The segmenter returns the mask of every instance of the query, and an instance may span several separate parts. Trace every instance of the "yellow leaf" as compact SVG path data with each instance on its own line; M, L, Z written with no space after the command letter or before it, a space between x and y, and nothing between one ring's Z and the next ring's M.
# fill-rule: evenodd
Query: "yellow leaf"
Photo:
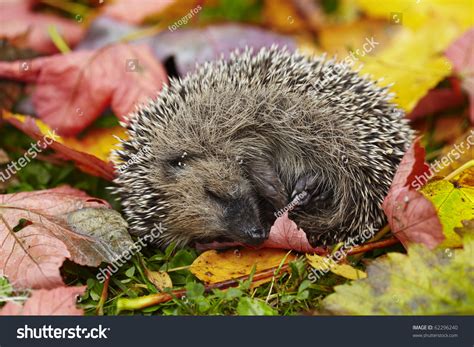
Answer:
M147 268L145 268L145 273L148 279L159 291L163 291L166 288L172 288L173 286L172 281L168 273L167 272L157 271L152 271Z
M111 161L111 151L116 148L119 142L114 136L124 139L127 137L124 127L117 126L112 128L94 129L89 130L86 135L80 139L69 137L63 137L61 142L65 145L73 149L93 155L106 162Z
M473 19L474 3L470 0L423 0L419 1L407 0L393 0L389 1L371 0L357 0L357 4L364 12L370 16L390 20L393 16L397 16L403 26L414 28L418 28L425 25L434 18L459 24L461 31L473 25ZM443 27L442 23L438 23L439 27Z
M387 30L390 24L385 21L369 19L364 19L354 22L335 25L326 25L322 27L319 33L319 41L322 49L331 55L333 54L337 55L338 59L342 60L352 52L363 47L367 39L373 38L377 41L377 45L371 49L369 53L373 55L385 46L390 43L390 39L396 34L396 30Z
M194 275L204 282L210 284L224 281L250 274L254 266L256 267L256 272L258 272L275 267L278 267L282 262L287 263L295 259L295 256L282 250L264 248L259 250L243 249L228 250L224 252L220 252L213 250L207 251L201 254L191 265L190 270ZM270 278L256 282L260 285L271 280Z
M463 226L461 221L474 219L474 160L471 160L460 168L453 178L449 176L441 180L432 181L422 188L421 192L432 202L436 209L443 228L443 233L446 238L440 245L442 247L458 247L462 245L461 237L453 230Z
M336 274L345 278L353 280L365 278L368 277L366 273L351 266L347 264L339 264L332 260L325 257L322 257L316 254L311 255L306 253L306 257L310 265L317 270L319 270L326 273L326 272L330 271Z
M264 3L264 7L263 11L262 16L265 20L267 26L278 31L290 33L300 32L306 28L305 22L301 19L294 6L291 1L283 0L266 0Z
M111 161L110 158L111 151L120 143L114 136L124 139L126 138L126 134L125 129L119 126L111 128L97 129L92 129L87 132L86 135L79 139L72 137L65 137L57 136L54 140L72 149L92 155L106 162ZM34 119L35 124L44 135L48 134L48 132L52 130L48 125L39 119ZM8 112L4 112L3 117L4 119L13 118L23 123L27 120L27 116L16 114L12 114Z
M361 57L360 59L363 64L361 73L367 73L375 79L384 79L378 84L385 86L392 84L391 90L396 96L393 101L406 111L410 112L425 94L451 73L451 64L442 56L443 50L457 37L458 32L454 26L443 26L434 22L432 26L424 27L417 31L406 28L401 29L388 46L377 55Z

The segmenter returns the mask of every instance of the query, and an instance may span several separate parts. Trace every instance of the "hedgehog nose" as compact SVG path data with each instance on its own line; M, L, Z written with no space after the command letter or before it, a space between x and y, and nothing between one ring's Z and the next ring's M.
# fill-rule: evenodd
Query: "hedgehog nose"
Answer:
M255 228L248 229L246 232L248 241L247 242L248 244L256 246L259 245L265 241L268 237L268 233L262 228L254 227Z

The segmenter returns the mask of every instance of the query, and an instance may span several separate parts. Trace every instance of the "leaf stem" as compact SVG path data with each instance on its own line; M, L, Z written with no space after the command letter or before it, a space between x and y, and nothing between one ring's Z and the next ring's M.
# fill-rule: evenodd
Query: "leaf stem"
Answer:
M443 179L449 181L453 179L454 177L458 176L461 172L470 168L474 166L474 159L471 160L465 163L460 167L455 170Z

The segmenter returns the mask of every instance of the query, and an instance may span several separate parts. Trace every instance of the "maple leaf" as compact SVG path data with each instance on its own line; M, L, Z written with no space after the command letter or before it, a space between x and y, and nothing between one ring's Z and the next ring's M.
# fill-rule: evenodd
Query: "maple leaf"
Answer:
M36 83L36 88L33 95L33 102L38 116L61 135L70 136L76 135L83 130L99 117L106 107L110 106L118 118L123 121L127 121L127 115L135 109L136 105L156 95L167 80L167 75L163 67L153 56L148 46L119 44L105 47L96 51L81 51L60 55L37 58L30 61L27 70L22 69L22 61L10 62L0 62L0 76L30 82Z

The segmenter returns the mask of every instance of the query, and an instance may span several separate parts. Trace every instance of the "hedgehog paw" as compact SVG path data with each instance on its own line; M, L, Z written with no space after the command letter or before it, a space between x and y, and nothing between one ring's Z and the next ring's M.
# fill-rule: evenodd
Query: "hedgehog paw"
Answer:
M308 204L312 198L314 194L317 183L316 177L312 175L305 175L298 179L294 188L291 195L291 201L297 206L304 206Z

